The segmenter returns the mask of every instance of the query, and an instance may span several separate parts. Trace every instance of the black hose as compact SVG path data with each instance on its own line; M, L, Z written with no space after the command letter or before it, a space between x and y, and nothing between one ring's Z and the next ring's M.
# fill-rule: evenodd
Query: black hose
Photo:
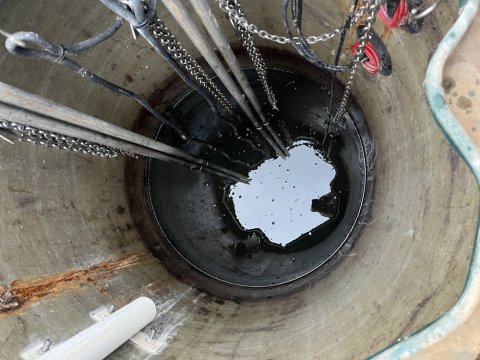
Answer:
M145 11L141 0L132 0L132 6L133 10L131 11L126 8L117 0L100 0L105 6L130 23L155 50L158 54L164 58L185 83L202 96L208 103L217 119L225 119L220 117L216 104L213 98L206 92L204 88L195 81L193 81L190 77L171 55L164 48L162 44L145 28L152 22L156 16L156 6L157 0L152 0L147 9L147 14L145 17Z
M228 122L230 126L234 127L232 123L221 117L214 101L197 83L193 81L177 62L163 47L160 43L147 28L156 17L156 6L157 0L151 0L149 6L145 9L141 0L133 0L131 11L118 1L114 0L99 0L119 16L108 28L90 38L70 46L56 45L37 34L32 32L18 32L7 38L6 47L9 52L15 55L32 58L42 59L61 64L91 81L112 91L131 98L141 105L160 121L175 130L183 142L190 141L205 145L203 141L191 137L183 126L170 120L153 108L145 98L129 90L114 84L96 75L67 57L66 54L76 54L92 47L106 40L119 30L122 24L121 18L126 19L168 63L187 84L207 101L216 118ZM36 45L40 49L29 48L22 46L26 42ZM216 148L215 150L225 157L225 155ZM235 126L234 132L239 134Z
M92 73L87 69L78 64L69 58L65 57L67 48L61 45L57 46L35 33L31 32L17 32L8 37L5 44L8 51L12 54L32 58L44 59L56 63L60 64L74 71L83 77L87 78L93 82L112 91L126 96L134 100L141 105L160 121L175 130L183 141L187 141L190 137L182 127L170 121L159 112L153 108L145 98L129 90L114 84ZM19 44L28 42L36 45L41 49L32 49L21 46Z
M64 50L68 53L73 53L75 54L88 49L108 39L119 30L122 24L122 20L119 16L107 29L102 32L97 34L90 38L70 46Z
M167 52L162 45L147 28L153 20L156 15L155 6L156 8L156 0L152 0L147 10L147 15L145 15L145 11L141 0L132 0L132 11L130 11L122 5L122 3L117 0L100 0L105 6L130 23L155 50L159 55L163 57L179 76L185 82L193 89L199 93L209 104L216 115L217 111L214 101L199 84L192 80L189 76L180 66L174 58Z
M131 11L124 6L119 0L100 0L105 6L130 23L139 33L155 50L159 55L163 57L179 76L188 85L205 99L211 108L216 119L225 121L235 128L234 132L238 135L238 131L233 124L220 115L215 102L213 98L206 92L204 88L195 81L193 81L190 77L171 55L167 51L160 42L151 32L147 30L149 24L153 21L156 16L156 4L157 0L151 0L147 10L147 16L141 0L131 0L132 7ZM196 139L188 138L195 142L200 142Z
M318 59L311 47L308 43L302 31L301 22L302 24L302 16L303 0L298 0L298 7L296 0L292 0L292 13L295 27L298 34L297 38L294 37L290 28L290 24L288 18L288 5L290 4L290 0L284 0L283 5L283 10L284 28L291 43L301 56L314 65L324 70L332 72L344 72L350 70L352 64L342 65L334 64L336 65L327 64Z

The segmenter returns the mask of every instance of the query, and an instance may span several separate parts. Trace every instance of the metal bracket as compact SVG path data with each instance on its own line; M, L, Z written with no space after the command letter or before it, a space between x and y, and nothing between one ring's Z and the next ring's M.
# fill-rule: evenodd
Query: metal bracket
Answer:
M410 10L410 14L407 21L404 25L401 25L401 28L408 32L413 33L418 33L421 31L423 22L422 17L417 17L419 10L422 6L424 0L407 0L408 5Z
M159 354L165 345L164 340L160 339L155 339L156 329L152 329L147 335L145 332L139 332L128 340L140 349L149 354ZM106 318L112 314L114 309L114 305L106 305L98 308L94 310L89 314L92 320L98 322ZM31 360L29 359L23 359L26 360Z
M136 40L139 34L137 30L135 29L131 23L129 23L129 26L131 30L132 34L134 40ZM127 9L132 12L132 8L131 1L129 0L121 0L119 1L125 5L126 5Z
M70 349L79 342L78 337L82 333L80 333L52 348L52 342L49 338L42 342L38 342L25 350L19 355L22 360L35 360L46 357L58 359L59 354L62 354L65 349ZM162 341L161 337L155 340L156 330L152 329L149 334L142 332L135 333L128 341L130 341L140 349L149 354L159 354L165 345L165 341ZM113 314L115 307L113 304L107 304L99 307L89 313L90 318L96 323L101 321L105 324L110 322L105 320ZM125 311L125 309L134 304L143 308L145 307L144 300L140 298L135 301L118 310L118 312ZM153 310L154 314L150 309L149 322L143 322L144 326L154 319L156 310ZM155 308L154 304L150 299L146 299L151 302L151 305ZM144 302L139 305L138 303L140 300ZM91 329L96 325L92 325L89 329ZM49 350L52 352L52 356L50 356ZM77 338L76 342L71 340ZM64 349L59 350L63 345ZM70 342L66 347L64 345ZM140 327L135 328L140 330Z
M46 339L43 343L40 343L29 348L20 354L20 358L23 360L34 360L36 359L45 353L49 350L52 344L52 342L50 339Z

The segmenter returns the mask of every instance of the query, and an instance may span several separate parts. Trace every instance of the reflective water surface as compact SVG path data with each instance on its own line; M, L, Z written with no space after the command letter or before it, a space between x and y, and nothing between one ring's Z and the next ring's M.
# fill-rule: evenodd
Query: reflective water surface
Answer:
M284 246L317 227L335 215L335 196L331 192L330 184L335 177L336 171L332 164L325 161L313 142L306 140L297 140L290 148L290 157L285 159L279 158L266 160L248 174L251 179L250 184L238 183L230 187L228 194L233 202L235 216L245 230L260 229L272 243ZM318 207L331 209L319 211Z

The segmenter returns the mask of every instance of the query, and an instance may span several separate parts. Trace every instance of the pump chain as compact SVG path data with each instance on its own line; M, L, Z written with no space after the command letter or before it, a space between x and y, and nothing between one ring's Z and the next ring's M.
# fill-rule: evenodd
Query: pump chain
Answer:
M259 50L255 46L253 37L243 25L234 17L232 12L226 12L227 16L229 17L239 39L254 65L256 71L258 75L265 93L271 106L278 111L277 101L271 87L268 83L267 76L267 70L265 62ZM235 11L235 12L243 17L243 12L240 4L238 0L229 0L229 4Z
M281 44L286 44L291 42L289 38L284 36L271 34L265 30L259 28L254 24L248 22L243 13L238 11L235 7L229 4L230 0L213 0L216 1L221 9L228 14L229 19L233 18L235 23L248 30L249 33L257 35L262 38L271 41ZM316 36L310 36L306 37L306 41L310 44L327 41L341 34L342 28L337 28L330 33L326 33ZM352 18L350 25L351 26L359 21L362 17L366 9L366 5L361 5L358 10ZM294 41L299 41L298 37L294 37Z
M201 66L191 56L171 32L162 20L158 17L153 20L150 28L154 35L160 42L165 49L192 77L194 79L210 93L228 112L233 113L234 111L234 107L218 87L205 72Z
M348 103L349 96L354 82L354 80L358 67L365 57L365 51L367 42L372 38L372 27L375 21L379 5L380 5L380 0L366 0L364 4L367 10L367 18L365 19L364 26L362 30L362 35L359 40L359 44L355 51L355 55L344 90L342 98L337 112L332 121L334 127L333 132L335 132L346 111L346 107Z
M0 137L6 139L10 142L27 142L48 147L65 150L112 159L122 156L130 156L134 158L139 158L135 154L103 145L88 141L33 127L1 119L0 122Z

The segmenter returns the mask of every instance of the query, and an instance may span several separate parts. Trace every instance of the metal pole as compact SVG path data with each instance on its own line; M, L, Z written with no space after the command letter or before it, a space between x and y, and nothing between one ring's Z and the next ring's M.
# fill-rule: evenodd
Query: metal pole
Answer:
M165 161L179 163L190 167L195 166L215 174L237 181L248 182L248 178L231 170L209 163L188 153L128 130L66 107L0 82L0 117L11 121L86 140L144 156L156 158Z
M233 74L244 92L269 133L274 139L284 154L288 156L289 155L288 151L277 134L273 130L264 115L262 111L260 103L244 73L228 41L219 27L219 25L211 9L206 0L190 0L190 2L211 37L222 55L232 71Z
M285 155L276 143L263 128L261 124L256 119L250 107L245 99L244 99L240 90L230 76L206 38L203 35L201 31L193 20L189 15L184 5L179 0L162 0L163 3L189 38L217 75L227 89L248 117L256 129L258 130L279 156L285 158Z
M227 169L211 164L206 161L186 153L190 159L185 159L174 155L170 153L160 151L101 134L94 131L79 127L40 115L36 114L24 109L20 109L13 106L0 102L0 118L7 118L16 123L37 128L48 131L88 141L120 150L137 155L158 159L162 161L184 166L191 168L197 167L213 174L233 180L243 182L247 182L246 177ZM1 138L12 144L16 143L2 136ZM171 148L177 150L179 149Z
M161 44L159 40L158 41L148 28L141 27L136 29L153 48L170 65L183 81L200 94L208 103L212 109L213 112L216 112L215 103L213 99L198 82L191 79L174 58ZM134 5L137 10L135 14L125 8L120 0L100 0L104 5L121 17L128 21L132 26L139 23L136 17L138 15L141 19L140 24L145 20L145 15L143 9L142 1L132 1L132 5ZM155 10L156 0L153 4L149 4L150 8L153 6L152 11Z

